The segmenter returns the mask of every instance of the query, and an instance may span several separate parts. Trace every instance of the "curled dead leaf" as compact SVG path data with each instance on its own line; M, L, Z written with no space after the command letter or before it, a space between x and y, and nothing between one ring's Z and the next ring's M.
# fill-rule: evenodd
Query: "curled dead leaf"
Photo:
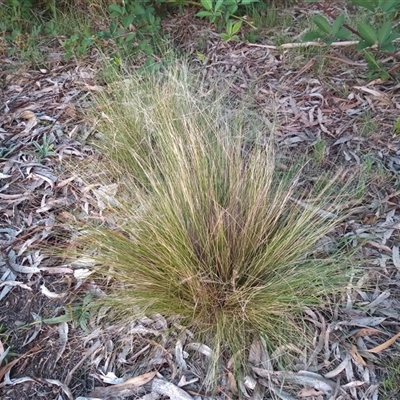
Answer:
M357 348L355 345L351 345L349 352L355 362L363 366L367 366L367 364L364 359L363 359L359 353Z
M393 344L400 336L400 332L385 342L380 345L366 351L373 353L378 353L384 350Z
M235 377L234 376L232 372L228 371L228 383L230 390L233 394L238 395L238 390Z
M22 111L20 115L20 118L26 120L36 119L36 116L34 112L27 110L23 111Z
M367 336L373 336L383 334L383 332L377 329L373 328L362 328L356 332L354 336L356 338Z
M152 372L146 373L136 377L131 378L122 383L107 387L98 387L93 390L90 395L92 397L96 397L100 399L105 399L114 398L119 396L123 396L132 393L132 389L140 387L144 385L150 381L154 378L157 372Z

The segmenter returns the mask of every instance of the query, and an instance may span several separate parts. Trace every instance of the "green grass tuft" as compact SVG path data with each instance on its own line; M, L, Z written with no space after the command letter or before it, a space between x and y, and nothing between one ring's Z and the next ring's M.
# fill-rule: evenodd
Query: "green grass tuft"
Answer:
M83 238L87 249L97 249L98 271L105 275L113 275L115 283L104 301L112 305L121 319L133 319L143 314L156 312L168 316L177 316L215 351L214 363L210 368L210 383L223 351L237 355L239 370L254 337L262 335L271 349L294 340L298 343L307 339L300 315L305 306L322 306L328 295L343 290L347 283L350 270L349 256L339 252L327 254L318 248L318 242L341 222L342 218L327 218L321 215L321 210L330 210L350 195L338 176L318 184L318 190L300 185L301 167L284 173L275 169L275 157L272 144L267 144L261 128L247 118L245 112L230 112L219 96L203 96L199 82L192 80L181 64L175 72L143 77L135 76L110 86L110 90L98 99L102 114L97 126L102 135L99 146L109 161L104 167L119 185L117 204L112 213L118 229L93 228L93 233ZM249 130L253 134L252 146L244 147Z

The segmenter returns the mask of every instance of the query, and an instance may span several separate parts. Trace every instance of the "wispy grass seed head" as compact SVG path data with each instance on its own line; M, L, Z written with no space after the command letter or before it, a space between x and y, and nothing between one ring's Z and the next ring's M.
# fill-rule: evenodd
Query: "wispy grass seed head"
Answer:
M95 228L88 245L97 249L100 272L113 275L120 288L110 291L107 301L113 305L121 318L136 318L138 310L144 313L156 312L168 316L177 316L218 352L225 348L234 353L247 349L255 335L263 335L270 346L278 346L291 340L302 332L296 320L305 306L320 305L326 295L343 289L349 267L346 255L335 253L321 256L316 249L316 243L340 223L340 218L322 218L319 212L341 202L346 193L346 186L333 195L334 179L317 192L304 193L299 187L299 175L276 171L273 144L255 143L250 152L243 153L244 132L245 114L236 117L228 114L218 96L203 100L183 68L180 72L144 78L131 77L100 99L103 115L97 126L103 136L100 146L113 165L110 170L119 181L119 203L114 212L122 223L119 230Z

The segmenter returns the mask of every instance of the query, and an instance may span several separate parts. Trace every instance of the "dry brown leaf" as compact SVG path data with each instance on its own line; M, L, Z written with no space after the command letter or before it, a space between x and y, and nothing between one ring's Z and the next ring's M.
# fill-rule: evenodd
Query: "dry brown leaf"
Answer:
M32 119L36 119L36 117L35 113L31 111L26 110L21 112L20 117L22 119L28 120Z
M228 385L230 390L234 395L238 395L238 390L235 377L234 376L232 372L228 371L227 375L228 379Z
M129 394L133 388L137 388L142 386L150 381L154 378L157 373L156 371L152 371L154 372L149 372L127 380L123 383L107 387L98 387L93 390L90 395L92 397L97 397L101 399L105 399L112 398L125 394Z
M152 371L127 380L123 384L117 385L115 386L127 385L135 387L139 387L142 386L152 380L156 374L156 371Z
M357 348L355 345L351 345L349 352L353 359L355 361L359 364L363 366L367 366L367 364L364 359L363 359L359 353Z
M319 396L325 394L321 391L318 391L311 387L307 387L300 390L297 394L298 397L306 397Z
M83 87L83 89L90 91L101 92L104 90L101 86L96 85L92 85L84 84Z
M390 253L392 253L392 248L391 250L389 246L383 245L371 240L370 240L366 242L366 243L374 247L387 252Z
M251 345L249 353L248 361L255 366L259 366L261 362L261 344L259 340L254 339L252 344Z
M71 118L75 118L77 114L76 107L71 103L70 103L66 105L64 109L64 114L69 117Z
M393 344L400 336L400 332L398 333L390 339L380 345L366 351L373 353L378 353L384 350Z
M383 334L383 332L377 329L373 328L362 328L356 332L354 336L355 338L367 336L371 336Z

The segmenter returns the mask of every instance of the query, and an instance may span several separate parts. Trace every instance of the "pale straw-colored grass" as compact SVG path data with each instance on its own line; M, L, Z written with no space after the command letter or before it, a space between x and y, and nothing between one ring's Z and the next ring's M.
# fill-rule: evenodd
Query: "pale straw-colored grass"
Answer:
M319 211L331 209L349 195L347 186L333 178L318 185L319 189L303 189L299 182L301 170L285 172L276 170L273 145L264 139L263 128L246 118L246 112L228 113L222 100L215 95L202 97L198 82L190 78L184 65L179 65L174 71L147 77L133 76L114 86L97 99L103 114L97 126L103 136L98 144L107 160L108 173L120 185L117 196L118 206L112 211L119 224L118 229L94 228L92 234L84 238L88 249L97 249L98 271L115 279L106 299L121 319L132 320L141 314L160 313L165 316L176 316L215 351L214 364L209 368L213 374L223 351L236 355L240 370L252 339L262 334L270 349L294 340L298 344L305 341L307 336L301 321L301 313L305 306L322 306L330 294L342 291L347 284L351 263L348 255L333 250L328 254L318 251L316 243L340 223L342 216L335 218L322 218ZM248 129L256 139L250 151L242 151Z

